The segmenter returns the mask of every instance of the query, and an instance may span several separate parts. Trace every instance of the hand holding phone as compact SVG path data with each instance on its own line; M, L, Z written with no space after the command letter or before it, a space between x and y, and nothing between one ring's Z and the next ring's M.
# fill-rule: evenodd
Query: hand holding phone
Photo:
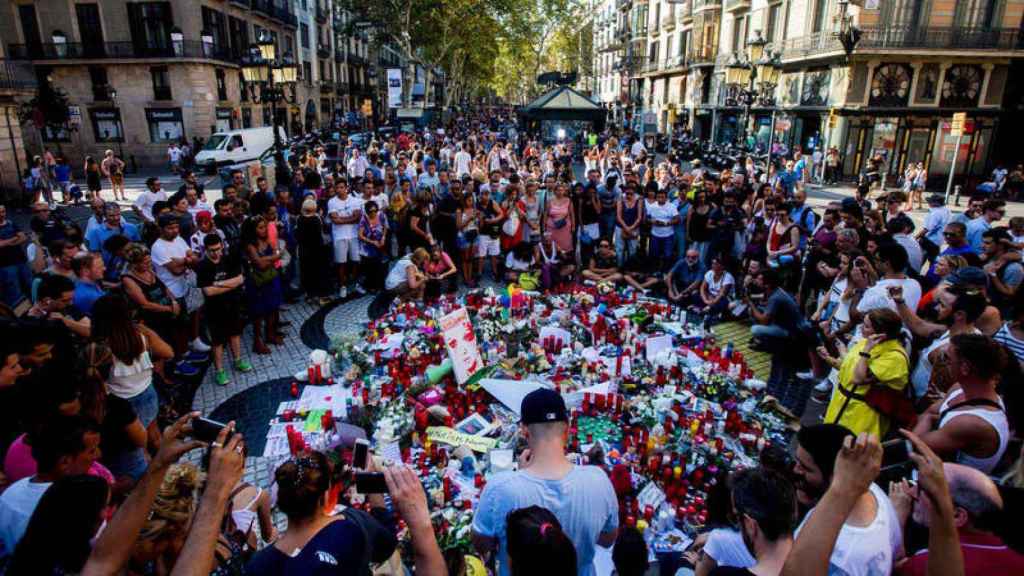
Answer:
M216 440L221 430L228 425L205 417L199 417L191 420L191 427L192 429L191 436L196 439L207 443L211 443ZM233 430L228 432L227 438L229 438L234 432Z

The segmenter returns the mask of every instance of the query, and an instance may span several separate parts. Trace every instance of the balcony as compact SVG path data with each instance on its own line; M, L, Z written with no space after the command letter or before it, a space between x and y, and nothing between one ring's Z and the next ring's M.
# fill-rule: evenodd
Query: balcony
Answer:
M692 0L693 9L692 7L693 14L703 11L716 10L720 9L722 0Z
M693 18L693 4L692 0L685 0L685 1L676 5L676 13L678 21L683 24L690 22Z
M676 17L674 13L670 10L667 14L663 15L661 19L661 29L667 32L673 30L676 24Z
M725 8L727 12L731 12L750 9L751 4L751 0L725 0Z
M0 59L0 91L32 91L36 89L37 85L37 79L32 64L25 62L15 62L4 59Z
M353 53L348 53L348 62L354 65L367 65L367 59L360 55Z
M632 5L632 0L617 0L616 5L616 9L620 11L624 11L629 9Z
M862 28L862 36L855 51L872 50L886 51L903 49L1012 51L1024 49L1021 30L1016 28L938 28L928 27L916 28L896 27ZM804 58L814 55L840 52L844 49L833 32L821 32L814 34L785 40L782 44L783 57L787 59Z
M337 94L342 95L349 93L349 84L343 81L339 81L335 83L335 87Z
M328 20L328 11L326 7L318 4L315 9L315 18L318 23L322 24L326 24Z
M343 63L345 60L345 53L344 49L340 47L336 47L334 54L334 58L335 62L339 63Z
M329 44L317 42L317 54L319 58L331 58L332 51Z
M688 58L689 65L696 67L714 65L717 54L716 46L712 45L695 48Z
M251 6L253 10L292 28L297 28L298 24L297 18L295 14L289 10L287 6L279 6L274 4L273 0L251 0Z
M330 80L322 80L318 82L320 94L330 94L334 92L335 88L335 83Z
M13 60L76 60L109 59L208 59L236 63L228 49L199 41L168 42L166 46L155 46L132 42L112 42L84 44L80 43L41 44L37 45L13 44L9 45L9 58Z
M642 72L645 74L649 74L657 72L661 66L662 62L658 60L646 60L643 65Z

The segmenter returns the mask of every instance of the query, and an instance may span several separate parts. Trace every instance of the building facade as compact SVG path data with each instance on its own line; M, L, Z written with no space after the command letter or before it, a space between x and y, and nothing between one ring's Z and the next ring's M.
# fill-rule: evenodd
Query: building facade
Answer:
M744 133L750 143L787 150L835 147L840 152L846 176L857 175L871 156L881 156L890 175L900 174L909 162L923 162L934 179L948 172L955 155L959 173L981 175L994 163L992 150L1006 126L1018 126L1019 102L1010 102L1021 90L1009 71L1024 58L1022 39L1024 0L866 0L850 3L833 0L628 0L616 4L627 13L631 41L618 46L595 27L595 44L618 56L623 71L632 63L631 76L619 84L631 86L635 119L630 125L634 129L689 130L699 137L732 142ZM725 83L728 62L747 51L749 40L762 36L781 63L781 77L773 89L747 109L737 104L736 91ZM848 56L836 34L851 24L861 31L860 40ZM960 142L949 132L953 113L967 113L967 130Z

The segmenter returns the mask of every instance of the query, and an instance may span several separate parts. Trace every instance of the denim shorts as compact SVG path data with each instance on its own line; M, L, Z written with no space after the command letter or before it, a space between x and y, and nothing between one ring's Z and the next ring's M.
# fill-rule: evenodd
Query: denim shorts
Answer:
M159 401L157 393L154 387L151 383L144 391L137 395L127 399L144 427L148 427L151 422L155 421L159 410Z

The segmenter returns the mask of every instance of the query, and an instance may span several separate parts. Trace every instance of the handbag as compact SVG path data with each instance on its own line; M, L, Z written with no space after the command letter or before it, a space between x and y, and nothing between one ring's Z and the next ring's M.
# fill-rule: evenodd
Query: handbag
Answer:
M263 269L259 269L254 266L251 275L252 280L255 286L260 287L270 284L279 274L278 269L272 266Z
M202 291L197 285L197 279L195 273L190 270L186 275L187 291L185 295L186 311L191 314L199 310L204 305L205 297Z
M507 236L511 237L516 235L520 226L519 216L514 212L508 217L502 225L502 232Z

